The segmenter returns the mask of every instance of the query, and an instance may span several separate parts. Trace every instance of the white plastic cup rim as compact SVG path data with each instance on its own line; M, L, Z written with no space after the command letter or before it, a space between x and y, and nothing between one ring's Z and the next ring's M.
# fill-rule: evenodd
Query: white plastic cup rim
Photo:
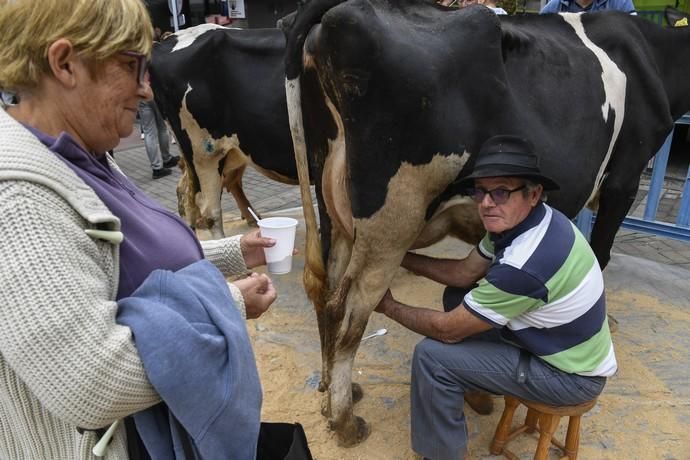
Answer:
M276 229L287 228L295 226L299 223L296 219L286 217L270 217L268 218L264 218L259 221L258 224L260 228L269 228Z

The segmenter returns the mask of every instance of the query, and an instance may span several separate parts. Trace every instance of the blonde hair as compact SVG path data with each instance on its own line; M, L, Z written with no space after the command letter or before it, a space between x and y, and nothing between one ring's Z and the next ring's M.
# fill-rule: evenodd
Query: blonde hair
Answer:
M57 40L63 38L69 40L80 55L96 64L122 51L134 51L150 56L152 44L153 28L143 0L0 0L0 89L15 91L34 89L49 70L47 58L48 48Z

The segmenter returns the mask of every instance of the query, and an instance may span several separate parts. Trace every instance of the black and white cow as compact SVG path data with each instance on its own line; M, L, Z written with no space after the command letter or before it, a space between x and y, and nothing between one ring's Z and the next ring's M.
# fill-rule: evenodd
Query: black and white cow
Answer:
M322 390L327 390L324 411L343 444L354 444L367 437L368 425L353 414L351 375L353 359L370 314L385 293L406 251L432 243L449 233L475 243L483 233L474 204L456 187L456 180L469 172L482 141L496 134L518 134L531 140L541 154L541 170L558 181L562 191L550 194L548 202L572 218L586 204L599 210L590 241L602 267L607 264L613 239L637 192L640 174L680 116L690 109L690 31L665 29L640 18L616 12L499 17L480 4L453 12L422 0L314 0L302 8L288 34L286 70L288 102L300 177L306 179L306 150L313 161L321 219L321 239L319 243L308 194L303 195L307 232L305 287L316 307L323 354Z
M178 190L178 204L180 212L193 227L209 229L215 238L223 235L220 199L223 187L232 193L244 218L253 223L253 219L246 209L250 205L242 189L242 175L247 165L251 165L269 178L288 184L297 184L297 176L288 120L284 87L284 63L285 37L279 29L231 29L211 24L205 24L183 30L170 36L154 47L150 74L156 102L171 126L184 157L186 166Z

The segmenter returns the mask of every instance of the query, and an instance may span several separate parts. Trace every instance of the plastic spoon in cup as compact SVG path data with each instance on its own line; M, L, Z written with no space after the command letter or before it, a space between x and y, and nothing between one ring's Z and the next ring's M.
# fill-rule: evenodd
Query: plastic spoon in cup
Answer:
M261 220L253 210L251 207L247 207L248 210L252 216L256 220L257 224L261 221Z
M362 338L361 340L362 342L369 339L376 337L385 335L387 333L387 329L383 328L382 328L369 335Z

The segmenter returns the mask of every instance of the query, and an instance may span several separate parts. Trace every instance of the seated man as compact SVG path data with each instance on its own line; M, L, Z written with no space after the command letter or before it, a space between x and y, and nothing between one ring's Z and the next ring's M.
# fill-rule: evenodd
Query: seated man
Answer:
M433 460L462 458L467 455L467 433L463 405L467 392L487 392L499 395L505 394L553 405L573 405L594 399L602 392L607 377L615 373L617 366L607 321L602 273L593 253L584 237L564 215L544 203L544 191L558 189L558 185L540 172L537 158L530 143L516 136L494 136L481 147L473 172L461 182L469 187L487 234L465 259L438 259L411 253L406 254L402 265L413 272L449 286L444 295L445 312L402 304L387 293L375 309L406 327L427 337L416 346L412 363L411 412L412 447L418 453Z

